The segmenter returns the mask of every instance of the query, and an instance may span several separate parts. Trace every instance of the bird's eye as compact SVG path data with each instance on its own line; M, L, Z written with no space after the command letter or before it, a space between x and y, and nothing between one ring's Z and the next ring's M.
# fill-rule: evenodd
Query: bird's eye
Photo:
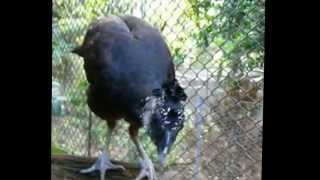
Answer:
M176 111L172 110L168 112L168 116L171 117L176 117L178 115Z

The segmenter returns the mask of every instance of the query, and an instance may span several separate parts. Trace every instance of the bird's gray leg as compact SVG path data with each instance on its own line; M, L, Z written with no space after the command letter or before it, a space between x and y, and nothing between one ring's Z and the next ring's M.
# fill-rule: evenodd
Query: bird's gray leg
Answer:
M114 128L109 128L108 133L107 131L106 142L106 150L109 151L109 147L111 142L112 136L112 134L114 130Z
M136 146L138 150L139 154L142 159L140 161L141 167L142 165L141 170L139 174L136 178L135 180L140 180L147 176L149 180L157 180L156 172L154 168L153 164L151 160L148 156L143 147L137 139L135 137L134 143Z
M147 176L149 180L157 180L157 178L155 170L152 162L145 151L143 147L140 143L137 137L138 133L138 127L132 124L129 129L131 139L134 143L138 151L139 155L141 159L140 161L142 168L141 166L141 170L139 174L136 178L135 180L140 180L145 177Z
M105 174L106 170L113 169L120 169L125 170L125 168L124 167L120 165L116 165L112 163L111 162L107 153L107 152L109 149L110 144L113 130L114 130L114 127L111 128L110 127L107 133L106 142L106 144L107 148L100 154L97 161L91 167L86 169L80 170L80 173L89 173L98 170L100 171L100 179L103 180L105 179Z
M158 179L153 164L151 160L140 143L137 137L138 135L138 131L139 127L137 125L133 124L129 127L130 136L136 147L138 151L140 158L141 170L139 174L135 179L136 180L140 180L145 177L147 176L149 180L156 180ZM150 124L151 116L155 108L156 104L156 98L153 97L149 98L149 99L144 107L144 113L142 119L145 129L148 129Z

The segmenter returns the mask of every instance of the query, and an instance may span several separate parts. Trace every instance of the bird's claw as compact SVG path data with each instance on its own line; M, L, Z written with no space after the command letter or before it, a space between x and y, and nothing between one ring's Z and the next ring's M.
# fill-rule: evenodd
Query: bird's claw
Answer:
M105 173L107 170L111 170L120 169L124 171L125 170L124 166L120 165L116 165L112 163L111 162L108 157L106 152L104 150L104 152L100 154L97 161L89 168L80 170L80 173L84 174L89 173L90 173L97 170L100 171L101 180L104 180Z
M156 171L155 170L152 162L150 162L152 161L148 159L146 160L140 160L140 163L142 167L140 172L138 176L134 179L137 180L141 180L145 177L148 177L148 180L158 180L156 175Z

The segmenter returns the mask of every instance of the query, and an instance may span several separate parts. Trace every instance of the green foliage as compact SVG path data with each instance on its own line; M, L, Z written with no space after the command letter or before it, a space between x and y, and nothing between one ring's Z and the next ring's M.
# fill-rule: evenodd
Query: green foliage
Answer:
M64 150L57 145L55 144L54 143L51 147L51 154L54 155L58 155L67 154Z
M217 47L223 51L229 66L244 72L249 72L254 68L262 64L263 58L260 52L263 51L264 37L263 33L264 31L264 9L259 1L228 1L214 2L210 0L202 0L200 1L194 0L190 2L192 8L191 8L187 15L193 20L198 30L193 37L194 37L199 47L206 48L210 46ZM248 58L247 55L248 51L260 55L253 58ZM195 61L204 61L206 58L200 58ZM242 66L238 66L238 61L241 61L241 57L243 59L241 63ZM220 63L225 63L225 59L224 61L220 61Z

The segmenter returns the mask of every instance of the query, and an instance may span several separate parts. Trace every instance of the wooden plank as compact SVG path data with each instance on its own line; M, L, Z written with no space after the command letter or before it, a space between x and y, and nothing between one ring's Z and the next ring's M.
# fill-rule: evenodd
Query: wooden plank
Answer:
M94 172L90 174L80 174L79 171L89 167L95 162L96 158L87 158L75 156L63 155L53 155L51 159L51 164L52 168L51 177L52 180L100 180L99 172ZM105 179L110 180L134 180L138 174L140 169L138 164L133 164L120 162L116 161L112 161L113 163L123 165L126 169L125 171L119 170L113 170L107 171Z

